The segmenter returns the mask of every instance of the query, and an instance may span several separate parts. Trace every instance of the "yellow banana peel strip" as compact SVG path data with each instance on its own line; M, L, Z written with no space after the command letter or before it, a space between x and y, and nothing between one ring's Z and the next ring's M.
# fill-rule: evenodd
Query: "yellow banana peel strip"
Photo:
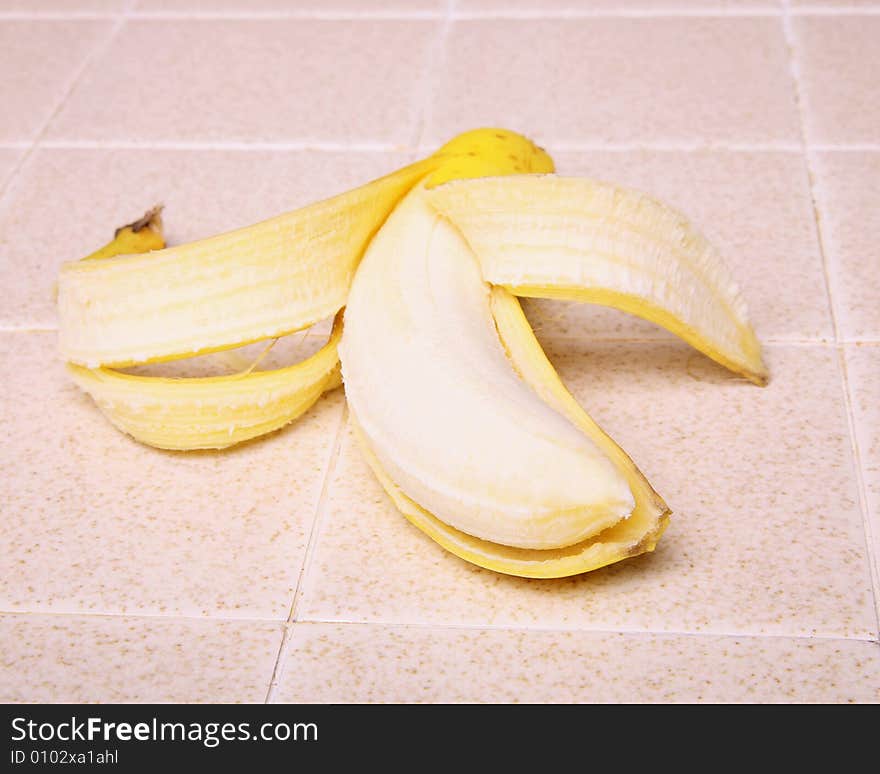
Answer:
M540 397L599 445L625 477L635 498L636 505L629 517L588 539L567 547L543 550L519 548L483 540L454 528L434 516L405 494L384 470L356 422L352 424L368 464L401 513L416 527L453 554L475 565L504 574L532 578L560 578L583 573L653 550L668 524L670 510L627 455L589 416L565 387L537 340L516 298L501 288L493 288L491 296L492 309L498 332L515 369Z
M126 254L138 254L163 249L166 245L163 232L163 225L161 217L163 205L156 205L145 213L142 217L133 222L116 229L113 240L81 260L102 260Z
M140 255L119 256L107 261L79 261L63 265L58 281L59 347L65 360L89 367L121 367L197 355L291 333L335 314L344 304L351 278L365 246L401 196L435 167L434 161L422 161L347 193L248 227L207 239Z
M142 255L119 256L107 261L77 261L63 264L58 281L59 347L63 359L88 367L121 367L193 356L292 333L333 315L344 305L354 271L365 249L392 209L415 184L435 171L434 184L455 175L502 174L508 170L545 171L531 163L534 146L516 133L495 129L468 132L452 140L433 155L349 192L235 231Z
M67 367L73 381L93 398L100 409L116 427L143 443L168 450L222 449L277 430L297 418L310 408L324 392L341 385L337 347L342 330L342 316L339 312L327 344L309 358L288 367L265 371L252 371L228 376L177 378L130 375L106 368L88 369L71 363Z
M631 313L664 327L727 368L762 386L769 377L742 295L715 248L680 214L662 203L639 192L594 180L546 175L525 175L514 178L490 178L450 182L429 192L429 200L460 229L479 260L485 279L519 296L573 300L605 305Z
M256 363L238 373L227 376L188 378L172 378L132 375L105 367L89 369L70 362L66 365L74 382L94 399L98 407L116 427L143 443L170 450L221 449L279 429L309 409L323 392L341 385L337 349L342 330L342 315L338 313L328 343L310 358L291 366L268 371L254 371ZM137 221L117 229L113 241L81 260L106 260L121 254L135 254L161 249L165 244L159 207L154 207Z

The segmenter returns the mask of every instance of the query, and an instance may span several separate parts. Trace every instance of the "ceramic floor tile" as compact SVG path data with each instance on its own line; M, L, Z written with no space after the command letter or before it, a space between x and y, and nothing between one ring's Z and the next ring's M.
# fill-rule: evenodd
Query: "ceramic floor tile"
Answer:
M625 152L553 153L559 174L595 178L642 190L680 210L719 248L748 301L752 321L762 339L831 339L833 334L823 266L819 250L805 161L799 153L701 151L697 152L626 151ZM670 338L663 329L624 313L592 305L542 300L528 300L524 306L535 328L545 336L573 336Z
M7 12L24 12L40 14L45 12L66 13L93 12L112 12L124 10L129 0L0 0L0 14Z
M788 0L789 6L796 10L825 9L834 9L846 13L846 9L859 8L857 9L878 7L878 0Z
M352 625L304 624L295 626L276 701L300 703L392 702L520 703L765 702L839 703L880 701L880 646L876 642L774 638L752 638L495 630L470 630Z
M478 569L450 555L413 528L394 509L366 465L351 436L346 437L319 524L319 535L296 613L296 619L574 628L869 637L875 634L873 600L839 370L834 349L822 347L773 347L767 352L772 382L763 390L736 379L694 351L678 344L590 344L587 339L548 351L575 396L632 457L674 511L672 521L656 552L575 578L552 581L521 580Z
M208 12L235 12L259 14L269 12L293 12L306 14L310 12L333 13L372 13L381 12L385 14L434 11L439 13L445 12L446 0L138 0L134 8L139 11Z
M847 339L880 339L880 253L877 248L880 237L880 213L876 204L880 199L880 153L849 152L819 153L815 158L818 200L821 214L822 232L829 269L831 288L840 335Z
M20 703L247 703L264 701L282 637L280 624L234 622L168 621L160 619L68 616L4 615L0 617L0 639L4 644L0 664L0 701Z
M793 23L796 40L795 46L805 97L805 122L808 139L815 143L868 143L880 141L880 86L875 74L880 68L880 16L869 15L835 16L795 16Z
M48 150L38 151L26 164L0 211L0 279L6 291L0 322L10 325L55 326L56 320L52 289L60 263L86 255L111 238L115 226L132 221L157 201L165 204L164 219L168 244L178 244L243 226L357 186L407 163L409 158L398 154L225 151L99 150Z
M25 151L23 148L0 148L0 193L4 190L9 178L15 167L20 157Z
M131 21L102 56L91 65L48 133L53 138L85 140L119 139L145 141L270 141L411 143L416 123L416 109L430 45L437 32L439 21L337 21L276 19L266 20ZM149 100L131 84L164 84L150 91Z
M855 431L859 449L862 471L866 489L869 527L873 540L873 555L876 566L880 571L880 346L852 345L846 349L847 370L854 414Z
M465 13L478 12L489 12L501 14L512 12L532 14L562 12L576 12L643 13L678 11L684 10L693 11L776 9L780 7L779 0L457 0L456 11Z
M440 79L426 136L431 143L478 125L507 126L535 136L541 145L552 149L554 144L610 141L655 143L689 141L754 143L798 140L798 121L781 24L778 18L667 18L599 18L526 21L496 20L459 21L452 26L445 56L445 75Z
M3 67L0 73L0 103L4 106L3 119L0 123L0 142L24 141L33 138L51 116L70 87L73 79L92 50L110 34L113 24L108 21L32 21L0 19L0 49L3 53Z
M56 354L55 334L0 334L2 361L10 365L0 403L0 416L11 442L0 448L0 499L5 505L0 527L0 611L125 613L286 619L298 577L328 459L341 416L343 401L341 390L327 395L294 424L264 439L222 452L167 453L140 445L113 428L88 399L68 379Z

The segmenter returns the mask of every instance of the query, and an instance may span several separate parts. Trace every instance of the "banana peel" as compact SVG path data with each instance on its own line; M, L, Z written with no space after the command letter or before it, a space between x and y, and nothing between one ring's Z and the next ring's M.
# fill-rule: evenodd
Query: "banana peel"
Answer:
M526 138L507 130L490 128L463 133L428 157L353 191L240 230L186 245L164 249L158 210L118 231L114 241L84 260L63 265L58 281L59 345L71 375L116 426L144 443L168 449L222 448L279 429L343 380L355 430L371 468L403 516L446 549L474 564L507 574L538 578L573 576L653 549L668 524L670 510L622 449L602 431L567 391L535 338L516 296L573 299L614 306L664 326L716 361L760 385L769 378L741 294L712 246L680 215L654 199L607 183L556 177L551 156ZM126 374L117 369L225 350L303 329L330 315L337 316L326 347L301 363L267 372L250 369L227 376L175 379Z

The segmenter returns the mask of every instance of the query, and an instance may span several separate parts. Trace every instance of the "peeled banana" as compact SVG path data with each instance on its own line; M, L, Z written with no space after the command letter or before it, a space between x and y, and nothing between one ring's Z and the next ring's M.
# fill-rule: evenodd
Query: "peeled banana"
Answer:
M90 394L113 423L142 442L169 449L221 448L277 429L303 412L328 388L344 382L351 420L371 468L405 518L448 550L474 564L508 574L548 579L584 572L653 549L668 523L670 510L625 453L600 429L567 391L535 338L516 296L577 299L614 306L661 324L718 362L760 385L769 378L741 295L714 248L679 214L651 198L604 182L556 177L551 157L526 138L504 129L480 129L456 137L431 156L354 191L241 230L182 246L142 253L146 244L145 226L119 231L116 247L135 254L112 257L114 247L62 267L59 284L60 349L75 382ZM300 364L268 371L248 370L228 376L175 379L126 374L120 368L222 350L300 330L334 313L337 317L327 346Z

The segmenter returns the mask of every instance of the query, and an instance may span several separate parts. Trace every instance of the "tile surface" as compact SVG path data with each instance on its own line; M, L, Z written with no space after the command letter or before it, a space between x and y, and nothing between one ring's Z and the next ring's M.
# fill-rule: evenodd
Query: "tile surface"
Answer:
M685 214L719 249L745 295L754 327L762 339L831 339L833 335L824 271L818 245L806 166L802 157L795 153L707 151L686 152L634 151L553 154L559 174L604 180L646 192ZM585 304L529 299L524 306L535 328L544 336L668 338L672 336L654 325L618 311Z
M0 193L4 190L14 169L20 157L26 151L22 148L0 148Z
M840 335L847 339L880 339L880 213L876 204L880 199L880 152L867 153L848 151L816 154L815 169L823 238L829 269L831 288Z
M855 8L862 9L869 9L878 7L878 0L788 0L789 6L796 10L802 10L819 9L826 10L830 9L839 10L845 13L849 9Z
M435 142L475 125L505 126L528 131L546 148L558 143L611 142L792 142L798 138L797 115L780 20L773 18L614 18L523 21L498 20L456 21L447 44L444 75L440 80L426 137Z
M141 11L206 12L264 13L281 12L293 12L305 14L310 12L333 13L374 13L381 12L386 14L430 11L445 12L446 0L136 0L135 9Z
M415 102L422 84L429 46L438 29L434 21L327 21L323 20L263 20L131 21L101 58L92 64L48 133L53 138L96 140L300 141L410 143L416 125ZM151 89L149 99L130 85L143 83L174 84L174 89Z
M4 644L0 664L0 702L55 703L167 703L223 703L262 702L266 695L282 634L282 625L266 623L187 621L135 618L112 618L72 616L4 615L0 617L0 639Z
M369 153L113 150L48 150L38 151L24 167L6 201L0 204L0 277L7 291L0 321L16 325L55 326L56 320L52 288L60 263L86 255L110 239L115 227L133 220L156 202L165 203L164 222L168 244L178 244L247 225L364 183L409 162L409 157L398 154Z
M295 627L276 700L286 702L486 702L490 703L773 702L880 702L880 644L869 642L767 638L750 638L492 630L466 630L372 626L302 624Z
M673 519L656 552L571 579L540 581L511 578L475 568L440 549L399 515L372 476L352 438L347 436L335 469L303 595L295 613L296 619L574 628L869 637L876 634L872 595L836 354L823 347L772 347L767 353L772 382L763 390L736 380L702 356L679 344L592 344L586 339L548 350L564 381L596 420L629 453L673 510Z
M846 348L846 360L862 473L866 491L868 518L868 529L872 539L873 557L880 580L880 346L867 346L850 346Z
M47 12L64 13L95 12L114 12L122 10L129 4L129 0L0 0L0 14L7 12L25 12L38 14Z
M870 15L851 16L807 16L794 18L792 23L796 38L796 51L806 100L805 128L808 139L814 143L880 142L880 84L874 74L880 69L880 16Z
M0 122L0 356L7 367L0 407L7 440L0 448L0 701L286 702L880 702L880 334L878 45L880 3L870 0L0 0L0 98L6 109ZM105 244L114 229L160 201L171 245L232 229L343 191L389 172L458 132L481 125L506 125L530 135L554 155L561 174L597 177L646 191L685 213L721 250L743 290L770 366L772 384L762 390L738 380L658 328L608 309L532 300L525 309L574 396L638 463L675 512L657 551L574 579L531 581L485 572L445 552L397 513L365 464L346 424L343 392L326 396L291 428L223 453L168 454L139 445L115 430L69 380L56 354L53 284L59 265ZM224 373L247 367L265 346L260 344L145 370L169 376ZM275 343L261 368L300 360L324 343L329 322Z
M225 452L173 453L142 446L115 430L67 377L55 354L55 335L51 334L0 334L3 362L16 364L0 399L0 417L12 442L0 448L0 497L5 507L0 529L0 581L0 611L20 611L244 617L286 619L323 480L323 473L340 419L343 399L340 391L326 395L309 412L283 431ZM289 464L279 464L279 459L296 459Z
M3 53L3 67L0 71L0 103L4 106L3 119L0 123L0 142L31 140L50 118L71 86L75 76L92 50L110 34L113 24L106 21L32 21L0 19L0 49Z
M580 12L639 13L666 12L673 10L685 10L694 12L724 9L748 10L759 9L777 9L780 5L778 0L457 0L456 10L464 13L481 11L503 14L511 12L527 12L531 14L562 12Z

